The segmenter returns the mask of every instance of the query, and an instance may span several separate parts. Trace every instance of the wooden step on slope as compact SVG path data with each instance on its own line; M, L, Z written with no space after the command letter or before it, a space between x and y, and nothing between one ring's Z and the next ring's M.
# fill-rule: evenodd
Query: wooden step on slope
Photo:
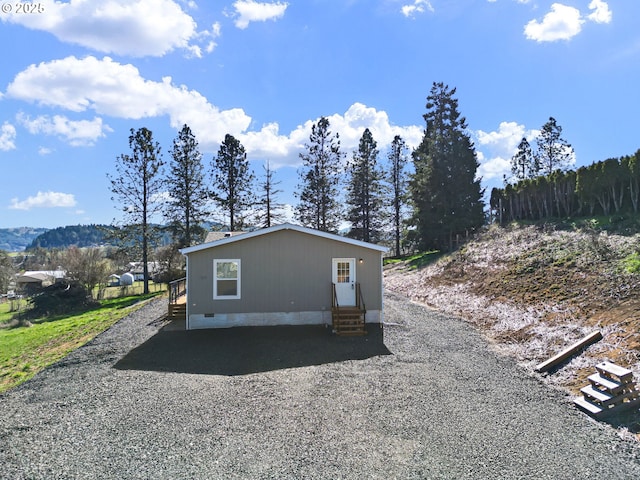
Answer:
M602 389L605 389L614 394L620 393L624 390L625 384L606 377L602 376L598 373L594 373L588 377L588 379L592 386Z
M633 380L633 373L629 370L609 362L602 362L596 365L596 372L588 377L590 384L580 389L583 397L574 398L574 404L584 412L596 418L617 413L628 409L640 407L640 392L636 390Z
M627 383L633 381L633 375L632 371L625 368L617 365L610 362L605 361L596 365L596 370L603 376L611 378L618 378L621 383Z

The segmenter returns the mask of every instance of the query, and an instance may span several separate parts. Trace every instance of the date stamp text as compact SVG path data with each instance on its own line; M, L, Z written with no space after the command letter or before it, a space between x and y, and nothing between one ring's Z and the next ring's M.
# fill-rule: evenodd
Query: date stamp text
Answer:
M26 2L0 2L0 12L3 14L40 14L44 13L45 9L44 5L42 3Z

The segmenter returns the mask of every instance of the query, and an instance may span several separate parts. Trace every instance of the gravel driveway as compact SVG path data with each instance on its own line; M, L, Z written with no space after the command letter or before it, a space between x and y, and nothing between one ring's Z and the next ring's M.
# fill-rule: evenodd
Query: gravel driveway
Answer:
M0 477L4 479L72 479L340 478L563 479L596 478L625 479L640 478L640 451L636 443L620 438L613 429L600 425L574 409L565 396L530 377L507 358L495 353L481 336L463 322L431 311L397 296L385 296L386 320L394 324L372 331L364 338L332 338L323 327L215 330L194 332L160 331L154 322L166 309L166 301L154 301L30 381L0 396Z

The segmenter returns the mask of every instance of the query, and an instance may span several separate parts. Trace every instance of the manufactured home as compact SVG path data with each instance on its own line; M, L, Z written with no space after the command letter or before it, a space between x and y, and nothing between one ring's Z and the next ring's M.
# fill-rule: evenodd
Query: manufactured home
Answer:
M387 248L380 246L291 224L285 224L226 237L180 250L187 260L186 293L186 329L221 328L240 326L300 325L324 324L332 327L336 333L364 333L364 323L383 323L383 290L382 257Z

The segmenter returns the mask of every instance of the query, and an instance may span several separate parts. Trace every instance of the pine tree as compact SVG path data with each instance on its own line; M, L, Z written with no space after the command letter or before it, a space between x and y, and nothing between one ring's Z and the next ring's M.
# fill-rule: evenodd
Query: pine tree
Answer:
M403 218L402 214L406 196L406 174L404 170L407 162L406 151L407 149L404 140L397 134L392 141L388 157L390 164L389 176L388 180L391 187L392 220L394 231L395 256L399 257L401 253L400 242L401 244L401 229L403 222Z
M283 191L275 188L282 182L274 180L274 172L271 168L268 160L263 167L264 171L263 179L260 185L261 196L259 197L257 205L259 209L257 217L259 224L263 227L270 227L275 224L283 221L284 217L282 210L285 205L277 202L277 195Z
M460 116L458 109L458 101L454 97L456 89L451 89L442 83L434 83L426 104L427 112L423 117L426 122L426 130L422 142L413 153L415 172L411 178L410 189L414 209L412 223L416 226L420 247L427 249L452 249L454 237L480 227L484 220L481 181L476 178L478 163L474 146L465 131L467 127L465 118Z
M234 231L243 224L243 213L256 202L253 193L254 174L250 171L244 147L233 135L227 134L219 149L217 156L213 158L212 171L214 189L212 196L217 205L228 214L230 231Z
M527 178L533 178L537 176L540 168L536 157L533 153L531 146L524 136L518 146L518 150L511 160L511 171L516 180L523 180Z
M562 128L552 116L543 126L539 135L536 140L537 150L535 155L542 175L549 175L554 171L558 169L564 170L568 168L572 162L574 155L573 149L569 143L561 137L562 132Z
M165 207L165 217L169 222L179 247L189 246L202 237L204 230L201 225L207 214L206 207L209 195L205 183L204 168L202 164L202 155L198 148L198 143L190 128L185 124L173 142L171 169L167 181L168 191L170 198Z
M130 129L129 143L132 155L123 154L117 157L116 168L118 175L114 177L109 176L111 184L111 190L114 195L113 199L117 198L122 205L122 209L129 222L128 228L122 230L128 232L127 239L122 240L126 243L139 240L142 246L141 252L142 256L144 280L144 294L149 293L149 284L148 265L151 241L155 233L153 228L150 224L150 219L161 211L162 205L158 200L159 194L164 191L165 183L162 177L162 168L164 164L159 144L153 140L153 136L151 131L143 127L136 131Z
M351 226L348 236L366 242L379 242L383 223L383 188L381 183L382 173L378 167L377 162L378 151L377 144L368 128L366 128L360 140L358 150L354 152L352 160L348 166L349 181L346 202L348 210L347 219Z
M338 199L338 188L340 177L342 152L340 150L340 142L338 134L333 135L329 129L330 123L327 118L321 117L319 121L312 126L309 143L305 145L306 152L299 154L303 162L303 167L299 172L301 183L296 194L299 199L299 203L296 209L297 215L301 224L324 232L337 232L340 220L340 205Z

